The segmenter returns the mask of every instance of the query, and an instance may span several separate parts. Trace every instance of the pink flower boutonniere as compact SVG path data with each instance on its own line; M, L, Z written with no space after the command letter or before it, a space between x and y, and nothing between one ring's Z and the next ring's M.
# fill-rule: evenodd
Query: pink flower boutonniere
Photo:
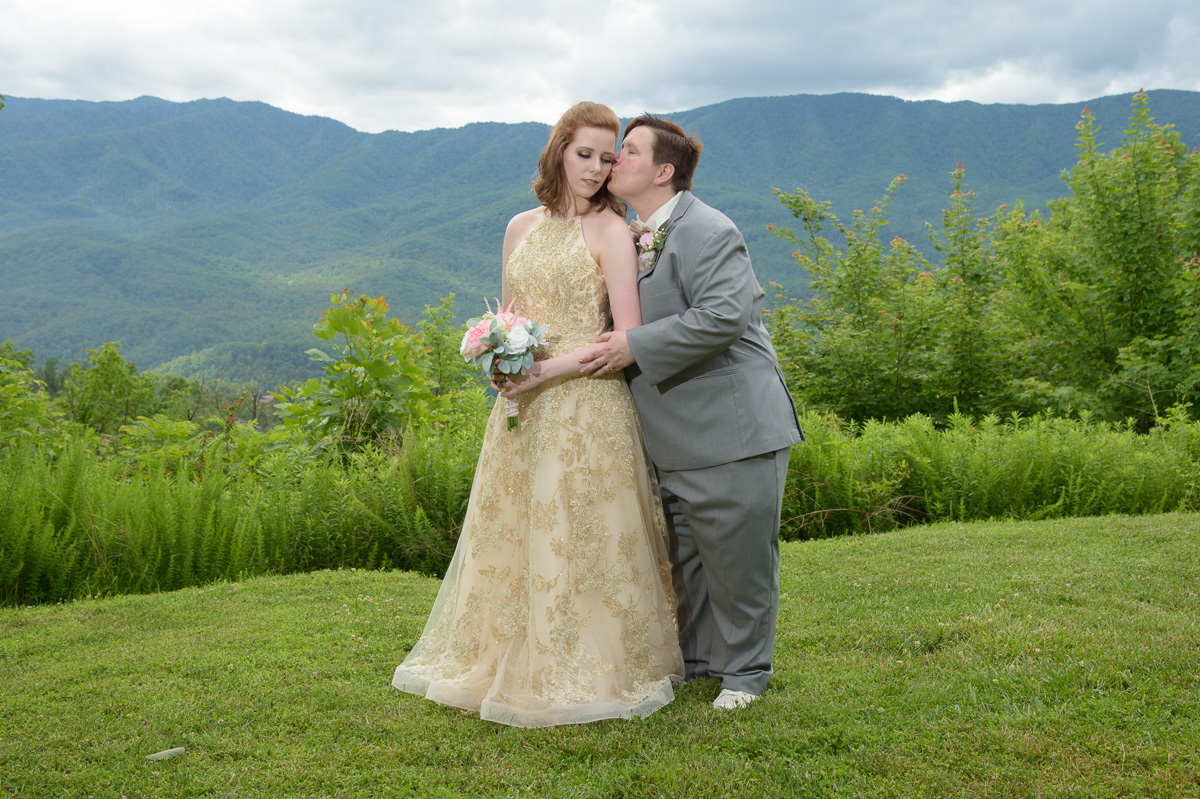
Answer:
M670 222L664 224L656 231L652 232L647 230L636 236L636 244L638 252L638 259L639 271L644 271L653 267L656 263L658 256L664 245Z

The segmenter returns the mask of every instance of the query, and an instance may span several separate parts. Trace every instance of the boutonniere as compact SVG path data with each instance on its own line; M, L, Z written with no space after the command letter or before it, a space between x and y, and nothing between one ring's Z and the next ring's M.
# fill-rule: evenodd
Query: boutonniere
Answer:
M638 253L639 271L644 271L654 266L665 242L670 222L663 224L658 230L653 232L646 230L637 237L636 242Z

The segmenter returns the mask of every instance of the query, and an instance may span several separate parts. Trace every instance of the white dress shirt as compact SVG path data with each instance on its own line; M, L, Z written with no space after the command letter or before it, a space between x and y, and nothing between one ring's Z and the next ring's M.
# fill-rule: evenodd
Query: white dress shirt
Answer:
M649 219L642 223L651 230L656 231L666 222L668 221L681 196L682 192L677 192L673 197L666 201L663 205L650 215Z

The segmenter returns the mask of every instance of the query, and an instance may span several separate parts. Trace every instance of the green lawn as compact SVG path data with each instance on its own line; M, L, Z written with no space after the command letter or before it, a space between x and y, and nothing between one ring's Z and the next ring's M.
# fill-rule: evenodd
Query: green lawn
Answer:
M391 672L418 634L438 583L412 574L343 571L258 579L160 595L88 600L59 606L0 610L0 796L386 797L399 796L776 797L1200 796L1200 514L1022 523L945 524L874 536L785 544L776 677L765 699L741 711L720 713L708 706L719 688L713 680L681 687L676 702L648 719L539 730L512 730L389 689ZM145 756L176 746L187 750L174 759L151 763Z

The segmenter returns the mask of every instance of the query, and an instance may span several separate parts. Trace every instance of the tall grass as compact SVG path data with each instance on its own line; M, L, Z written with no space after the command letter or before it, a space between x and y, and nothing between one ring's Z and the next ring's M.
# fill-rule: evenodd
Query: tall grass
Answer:
M37 604L97 595L154 592L267 573L289 573L341 567L406 569L439 576L452 554L468 499L487 409L473 407L460 424L406 435L402 443L328 460L291 446L209 442L199 456L174 432L171 445L98 454L90 441L75 441L57 454L27 441L0 452L0 605ZM1149 435L1091 420L1048 417L973 420L959 415L943 430L921 415L893 423L847 424L830 415L806 414L802 420L809 440L793 449L783 512L783 538L808 539L876 531L937 520L1032 519L1192 510L1200 498L1200 425L1177 414Z
M1140 514L1194 509L1200 498L1200 425L1177 414L1146 436L1128 427L1088 419L1047 416L975 419L956 414L945 429L937 429L928 417L916 415L896 423L849 424L829 415L809 414L803 420L809 441L793 449L784 508L783 537L805 539L889 529L913 523L952 520L1065 518L1110 514Z
M94 595L154 592L272 572L286 573L338 567L397 568L439 575L451 556L469 492L478 446L469 434L434 431L412 439L401 449L355 454L348 463L303 462L288 450L266 457L255 472L243 471L234 479L220 469L207 469L198 476L157 467L131 474L121 463L96 457L86 442L74 442L57 458L30 445L11 449L0 463L0 603L8 605L43 603Z

